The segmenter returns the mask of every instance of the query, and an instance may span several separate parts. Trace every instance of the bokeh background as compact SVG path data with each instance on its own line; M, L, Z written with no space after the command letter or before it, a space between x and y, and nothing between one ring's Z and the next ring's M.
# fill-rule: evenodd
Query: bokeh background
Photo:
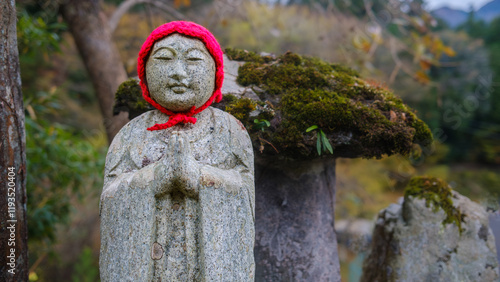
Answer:
M491 209L497 209L500 189L500 1L450 1L452 6L444 7L446 1L404 0L294 0L267 1L247 0L84 0L99 5L99 18L115 19L116 27L112 31L112 43L116 45L121 61L116 67L124 69L129 77L135 76L137 54L144 40L154 28L168 21L183 19L197 22L212 31L222 46L278 54L288 51L318 57L329 62L343 64L356 70L373 83L391 89L416 111L418 116L426 122L434 133L435 145L424 150L417 148L408 156L387 157L379 160L337 159L337 193L336 220L374 219L379 210L398 200L410 178L419 175L435 176L445 180L457 191ZM74 35L60 14L60 0L17 0L18 38L26 119L28 173L28 210L30 281L98 281L99 231L99 198L102 187L103 171L108 141L92 80L74 42ZM350 249L341 247L340 255L343 281L355 281L360 268L360 256ZM118 17L120 9L126 11Z

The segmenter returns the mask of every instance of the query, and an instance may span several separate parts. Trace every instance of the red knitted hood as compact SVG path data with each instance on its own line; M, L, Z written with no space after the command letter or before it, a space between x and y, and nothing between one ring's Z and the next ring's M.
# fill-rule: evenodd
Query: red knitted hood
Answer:
M165 129L180 123L196 123L196 119L192 116L204 110L214 102L219 102L222 98L221 89L224 77L223 64L223 53L219 44L213 35L207 29L202 26L192 22L180 21L176 21L161 25L151 33L144 43L139 53L137 70L140 80L140 84L144 99L160 111L170 116L168 122L163 124L157 124L147 129L151 131ZM215 81L214 91L212 95L201 107L197 108L194 105L188 112L172 112L154 101L150 96L146 79L146 64L150 53L155 43L173 33L177 33L191 37L202 41L213 58L216 66Z

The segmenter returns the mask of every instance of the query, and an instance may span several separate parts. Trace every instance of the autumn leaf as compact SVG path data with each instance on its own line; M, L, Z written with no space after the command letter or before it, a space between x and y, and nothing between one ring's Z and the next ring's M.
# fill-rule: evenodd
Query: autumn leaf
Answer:
M353 40L353 45L357 48L362 50L366 52L369 52L371 48L371 43L366 38L359 36L355 36L355 37Z
M182 6L189 7L191 3L190 4L190 0L174 0L174 6L176 9Z
M395 112L391 110L390 111L390 121L393 122L397 120L397 116Z
M419 63L420 63L420 67L421 67L423 71L429 70L432 65L433 64L429 61L424 59L421 59Z
M454 57L456 54L456 52L450 47L447 46L443 48L443 52L448 56L450 57Z
M420 83L424 84L428 84L430 82L430 78L429 77L426 73L421 70L420 70L416 72L414 78Z

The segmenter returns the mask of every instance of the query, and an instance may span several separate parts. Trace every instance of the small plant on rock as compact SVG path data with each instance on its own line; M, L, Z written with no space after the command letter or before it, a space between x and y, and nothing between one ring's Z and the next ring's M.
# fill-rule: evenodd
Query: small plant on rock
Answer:
M318 155L320 155L328 150L332 155L333 153L333 149L328 139L322 129L317 130L317 142L316 144ZM316 124L306 129L306 132L310 132L319 128Z

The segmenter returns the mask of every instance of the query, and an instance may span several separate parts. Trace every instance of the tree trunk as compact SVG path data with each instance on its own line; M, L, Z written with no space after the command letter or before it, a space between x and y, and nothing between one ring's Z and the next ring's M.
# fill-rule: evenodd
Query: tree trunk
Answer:
M106 18L101 9L99 0L66 0L61 6L60 11L71 32L83 61L90 76L96 92L104 122L109 142L111 142L113 138L120 129L128 120L126 116L120 115L113 117L112 110L115 93L121 83L127 79L127 75L122 63L117 49L112 40Z
M340 281L340 273L334 224L335 180L335 160L322 160L296 163L282 163L278 165L271 165L268 161L256 159L256 239L255 250L256 272L256 281Z
M17 44L15 0L5 0L0 2L0 28L2 36L0 38L0 134L1 138L0 149L0 188L2 192L0 199L0 281L28 281L28 274L27 222L26 215L26 166L25 143L24 114L21 86L20 70Z

